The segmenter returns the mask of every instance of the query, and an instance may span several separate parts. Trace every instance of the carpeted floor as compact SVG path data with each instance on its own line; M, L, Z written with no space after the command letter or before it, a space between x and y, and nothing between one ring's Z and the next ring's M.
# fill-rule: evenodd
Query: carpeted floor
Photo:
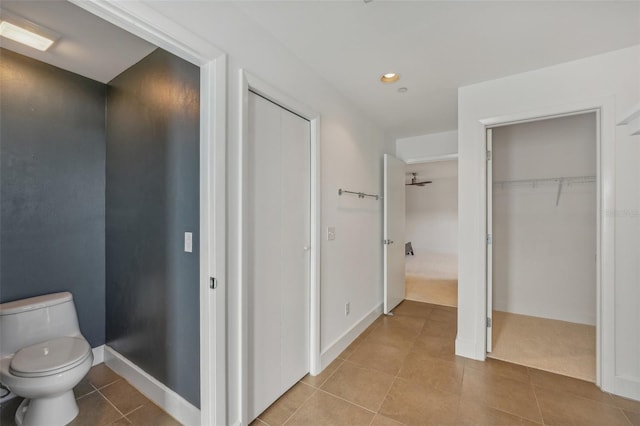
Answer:
M406 255L405 272L405 298L409 300L446 306L457 307L457 255L415 250L415 255Z

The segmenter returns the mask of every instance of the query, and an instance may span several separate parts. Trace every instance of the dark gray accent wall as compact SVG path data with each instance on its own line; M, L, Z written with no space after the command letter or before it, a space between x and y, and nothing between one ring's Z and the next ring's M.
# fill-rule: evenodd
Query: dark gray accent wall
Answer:
M53 292L70 291L74 296L82 333L93 347L104 344L105 338L105 85L0 48L0 301L4 302Z
M199 68L162 50L158 49L109 83L107 98L106 283L106 343L195 405L200 405L199 352L199 254ZM193 253L184 253L183 235L185 231L193 232Z

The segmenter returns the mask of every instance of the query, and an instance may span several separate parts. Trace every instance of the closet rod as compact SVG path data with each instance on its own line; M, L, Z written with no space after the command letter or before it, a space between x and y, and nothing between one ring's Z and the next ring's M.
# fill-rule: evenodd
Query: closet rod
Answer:
M507 185L533 185L534 187L540 184L558 184L589 183L596 182L596 176L566 176L564 177L532 179L511 180L505 181L494 181L494 185L498 185L502 186Z
M344 193L356 195L359 197L357 198L362 198L369 197L374 198L378 200L384 197L374 194L368 194L361 192L356 192L347 190L343 190L341 187L339 190L338 188L338 195L340 196Z

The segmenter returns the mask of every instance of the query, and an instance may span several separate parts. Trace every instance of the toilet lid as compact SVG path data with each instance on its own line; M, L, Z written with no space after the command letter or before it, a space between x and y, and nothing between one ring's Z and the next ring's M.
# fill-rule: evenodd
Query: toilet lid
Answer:
M18 351L13 357L10 366L10 371L15 375L25 377L33 377L56 374L58 372L66 371L85 360L91 352L91 348L85 339L76 337L61 337L24 348Z

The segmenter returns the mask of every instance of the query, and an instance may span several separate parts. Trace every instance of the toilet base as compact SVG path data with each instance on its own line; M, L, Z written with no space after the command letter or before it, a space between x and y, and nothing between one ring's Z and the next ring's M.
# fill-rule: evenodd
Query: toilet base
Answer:
M25 399L18 408L15 415L15 421L18 426L62 426L68 424L78 415L79 411L73 390L71 390L56 396L47 398Z

